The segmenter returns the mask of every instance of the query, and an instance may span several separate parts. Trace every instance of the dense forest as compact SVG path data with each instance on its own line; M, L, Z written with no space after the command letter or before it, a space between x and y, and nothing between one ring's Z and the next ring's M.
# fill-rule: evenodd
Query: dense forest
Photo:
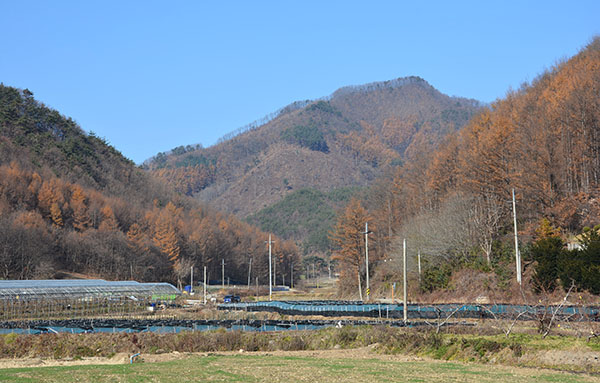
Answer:
M345 188L335 189L329 192L322 192L316 189L306 188L291 192L282 200L250 216L246 219L249 223L260 227L264 230L295 241L301 244L304 255L313 254L328 254L332 248L329 239L329 232L334 225L337 212L348 202L351 196L359 192L354 188Z
M364 241L360 235L367 220L372 231L370 245L372 277L386 287L386 281L400 280L398 256L401 252L402 239L408 239L410 268L415 273L417 253L422 255L424 272L419 276L421 291L449 286L452 275L465 268L492 275L488 288L506 287L514 277L511 191L516 190L519 233L526 274L537 288L555 287L559 278L564 286L576 281L579 288L600 291L600 285L590 280L590 270L596 270L600 253L589 254L597 245L598 237L592 229L600 220L600 38L596 38L575 57L558 64L518 90L513 90L471 119L465 127L447 136L437 150L427 151L427 145L414 147L391 176L379 178L362 199L353 199L338 217L332 237L337 247L334 255L342 264L342 291L355 291L360 280L365 280ZM566 253L561 250L567 240L586 244L583 248ZM542 258L540 248L555 246L554 261ZM586 235L574 239L585 228ZM548 270L555 270L545 279Z
M86 135L74 121L34 100L32 92L0 85L0 278L50 278L77 273L109 279L133 279L145 281L178 281L190 274L190 266L207 266L210 280L221 280L221 263L225 261L226 279L246 281L248 277L248 266L252 259L253 280L256 275L263 284L268 278L268 262L265 242L266 234L230 215L217 212L175 192L171 187L138 168L104 140L91 133ZM278 278L289 280L290 267L299 266L297 249L293 243L277 239L274 249L275 260L278 264Z

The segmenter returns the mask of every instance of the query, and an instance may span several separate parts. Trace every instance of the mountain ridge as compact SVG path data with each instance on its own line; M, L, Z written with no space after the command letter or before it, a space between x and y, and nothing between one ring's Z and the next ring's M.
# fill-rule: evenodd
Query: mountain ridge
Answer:
M227 133L217 139L215 143L207 147L208 148L216 146L239 135L257 128L268 123L274 119L280 116L308 106L319 101L329 101L333 98L360 92L369 91L385 88L393 89L413 83L420 83L425 85L438 92L440 92L425 80L419 76L409 76L405 77L400 77L390 80L375 81L363 84L343 86L337 89L329 95L313 99L300 100L294 101L279 109ZM183 145L160 153L167 155L172 154L175 149L183 147L191 149L200 148L204 148L201 143ZM463 100L467 100L472 102L474 107L480 107L485 106L488 104L472 98L466 98L453 95L447 97ZM141 165L148 165L157 156L153 156L143 161Z
M232 213L244 218L278 202L294 191L307 188L327 192L340 188L367 186L388 168L423 150L433 150L445 136L463 126L481 108L479 101L444 95L420 77L413 76L339 88L330 95L316 100L293 103L278 110L263 125L250 124L227 135L215 145L205 148L191 146L174 148L170 154L161 153L145 163L143 167L174 185L179 191L211 204L218 209Z

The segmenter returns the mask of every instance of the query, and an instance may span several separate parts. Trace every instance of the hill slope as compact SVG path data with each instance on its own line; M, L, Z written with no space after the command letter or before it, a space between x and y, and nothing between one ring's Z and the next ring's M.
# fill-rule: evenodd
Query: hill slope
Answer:
M145 167L174 185L179 191L205 201L218 208L235 214L243 218L270 207L295 191L309 188L325 193L341 188L368 186L385 170L421 153L433 150L446 135L462 127L480 108L479 103L473 100L445 96L419 77L409 77L390 81L340 89L325 99L292 104L275 114L271 120L259 126L251 126L210 148L180 147L167 154L162 153L145 163Z
M356 255L361 250L352 243L363 229L364 217L369 216L374 245L368 249L374 260L396 258L395 262L370 269L372 281L399 280L403 272L397 249L407 241L409 270L417 271L416 255L419 251L424 268L420 286L424 291L450 286L450 274L462 267L467 268L452 289L466 296L473 293L495 295L500 288L508 296L522 298L515 278L512 195L515 189L519 246L523 254L524 286L532 279L547 278L554 284L559 277L567 290L573 279L581 290L597 291L596 269L599 258L600 240L596 237L583 244L587 251L566 253L563 263L546 248L537 249L546 259L536 255L531 244L535 239L559 236L564 240L600 223L600 38L597 37L575 56L556 65L516 91L512 91L476 116L461 130L449 136L443 145L419 159L407 161L396 169L395 176L369 189L361 204L348 205L338 219L337 234L353 246L336 249L336 254L346 272L340 285L352 293L358 287L356 272L366 279L363 269L357 269ZM347 219L359 213L362 218L357 222ZM546 269L539 269L535 262L544 261ZM495 275L484 275L483 270L493 270ZM562 243L558 238L556 248L561 251Z
M356 188L341 188L325 193L319 191L315 189L300 189L289 194L280 201L249 216L246 221L259 227L263 230L274 233L281 237L291 239L302 244L304 253L326 253L330 251L329 236L329 231L333 225L338 210L348 202L350 196L356 192Z
M247 278L248 262L254 257L253 270L264 280L268 266L263 242L265 234L231 216L218 213L189 198L181 196L163 182L138 168L105 141L92 134L85 134L74 121L36 101L30 91L0 85L0 278L45 278L57 276L62 272L75 272L111 279L165 280L172 281L184 278L193 264L199 267L206 265L213 279L219 274L222 260L227 264L226 276L234 280ZM292 262L297 253L292 243L280 242L275 251L280 263Z
M123 193L127 189L140 191L146 194L141 197L152 200L154 193L165 193L167 189L138 169L105 140L93 134L85 134L77 124L70 118L63 116L57 111L46 107L33 98L33 93L26 89L22 91L0 84L0 165L15 162L24 167L31 169L47 168L66 181L78 183L82 186L105 191L114 195Z

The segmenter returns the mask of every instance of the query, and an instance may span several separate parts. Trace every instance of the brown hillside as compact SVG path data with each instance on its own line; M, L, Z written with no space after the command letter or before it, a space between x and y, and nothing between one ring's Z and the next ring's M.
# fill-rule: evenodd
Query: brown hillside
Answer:
M146 281L179 281L189 275L190 267L196 265L196 271L207 265L209 279L220 279L222 261L227 265L225 276L233 281L245 280L248 276L248 266L252 261L252 270L264 284L269 264L264 242L266 234L230 215L219 213L188 197L182 196L153 176L139 169L105 141L92 134L87 134L72 120L36 101L30 91L17 89L0 84L0 279L54 278L71 272L109 279L134 279ZM280 278L290 281L291 267L299 265L295 244L276 239L275 254Z
M418 156L405 153L405 161L388 180L379 180L362 202L370 215L369 228L374 227L373 240L376 245L369 248L370 255L374 260L396 258L402 253L403 240L407 239L409 256L408 267L414 273L417 268L416 256L420 252L425 270L421 287L426 290L449 287L449 274L463 267L495 271L500 287L515 279L512 202L512 189L516 192L519 238L525 274L536 267L535 259L528 258L529 245L539 236L535 231L543 217L567 239L569 233L579 233L584 227L597 225L600 219L600 38L597 37L575 56L556 65L516 91L509 91L504 99L499 100L470 120L467 125L447 138L435 151ZM374 267L373 272L382 280L398 280L401 274L400 263L394 262L392 267ZM590 276L582 286L591 291L600 291L595 280L598 255L593 255L591 267L582 267ZM341 285L349 291L355 291L358 284L356 272L366 279L365 270L357 266ZM337 234L349 231L340 222L356 208L350 204L338 218ZM364 227L360 222L352 227L354 240ZM570 254L569 261L581 262L584 255ZM571 268L570 278L577 281L578 268ZM353 256L352 252L341 249L336 256ZM564 274L560 280L568 286L570 280ZM550 267L564 268L563 264L555 264Z
M376 172L374 168L358 161L348 161L341 148L332 148L329 153L315 152L308 149L282 143L277 143L272 145L258 157L258 163L238 178L227 184L227 189L220 190L218 185L212 186L202 191L199 195L211 201L214 205L224 207L236 215L245 216L258 211L280 200L292 191L307 188L317 188L322 191L326 191L351 185L366 186L374 179Z
M389 165L400 163L411 151L419 153L415 146L431 150L449 133L455 131L466 123L471 116L479 110L479 104L475 101L443 95L421 78L410 77L385 82L342 88L326 99L285 108L269 122L241 133L212 147L192 150L177 147L168 155L161 154L146 163L146 167L174 184L183 192L208 202L218 208L245 217L277 202L298 188L314 188L323 192L338 187L367 185ZM203 174L196 180L190 173ZM199 172L190 171L195 165Z

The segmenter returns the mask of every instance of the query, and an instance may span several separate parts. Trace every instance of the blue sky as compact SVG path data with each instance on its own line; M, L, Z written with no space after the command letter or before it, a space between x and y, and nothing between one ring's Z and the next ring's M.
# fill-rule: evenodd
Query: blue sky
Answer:
M420 76L442 92L489 102L503 96L510 87L517 88L557 62L574 54L600 32L600 1L473 1L469 2L443 1L226 1L20 1L0 0L0 26L3 35L0 53L0 83L33 91L37 99L71 117L85 129L105 138L137 164L157 153L184 144L211 145L221 136L294 101L317 98L331 93L340 87L413 75Z

